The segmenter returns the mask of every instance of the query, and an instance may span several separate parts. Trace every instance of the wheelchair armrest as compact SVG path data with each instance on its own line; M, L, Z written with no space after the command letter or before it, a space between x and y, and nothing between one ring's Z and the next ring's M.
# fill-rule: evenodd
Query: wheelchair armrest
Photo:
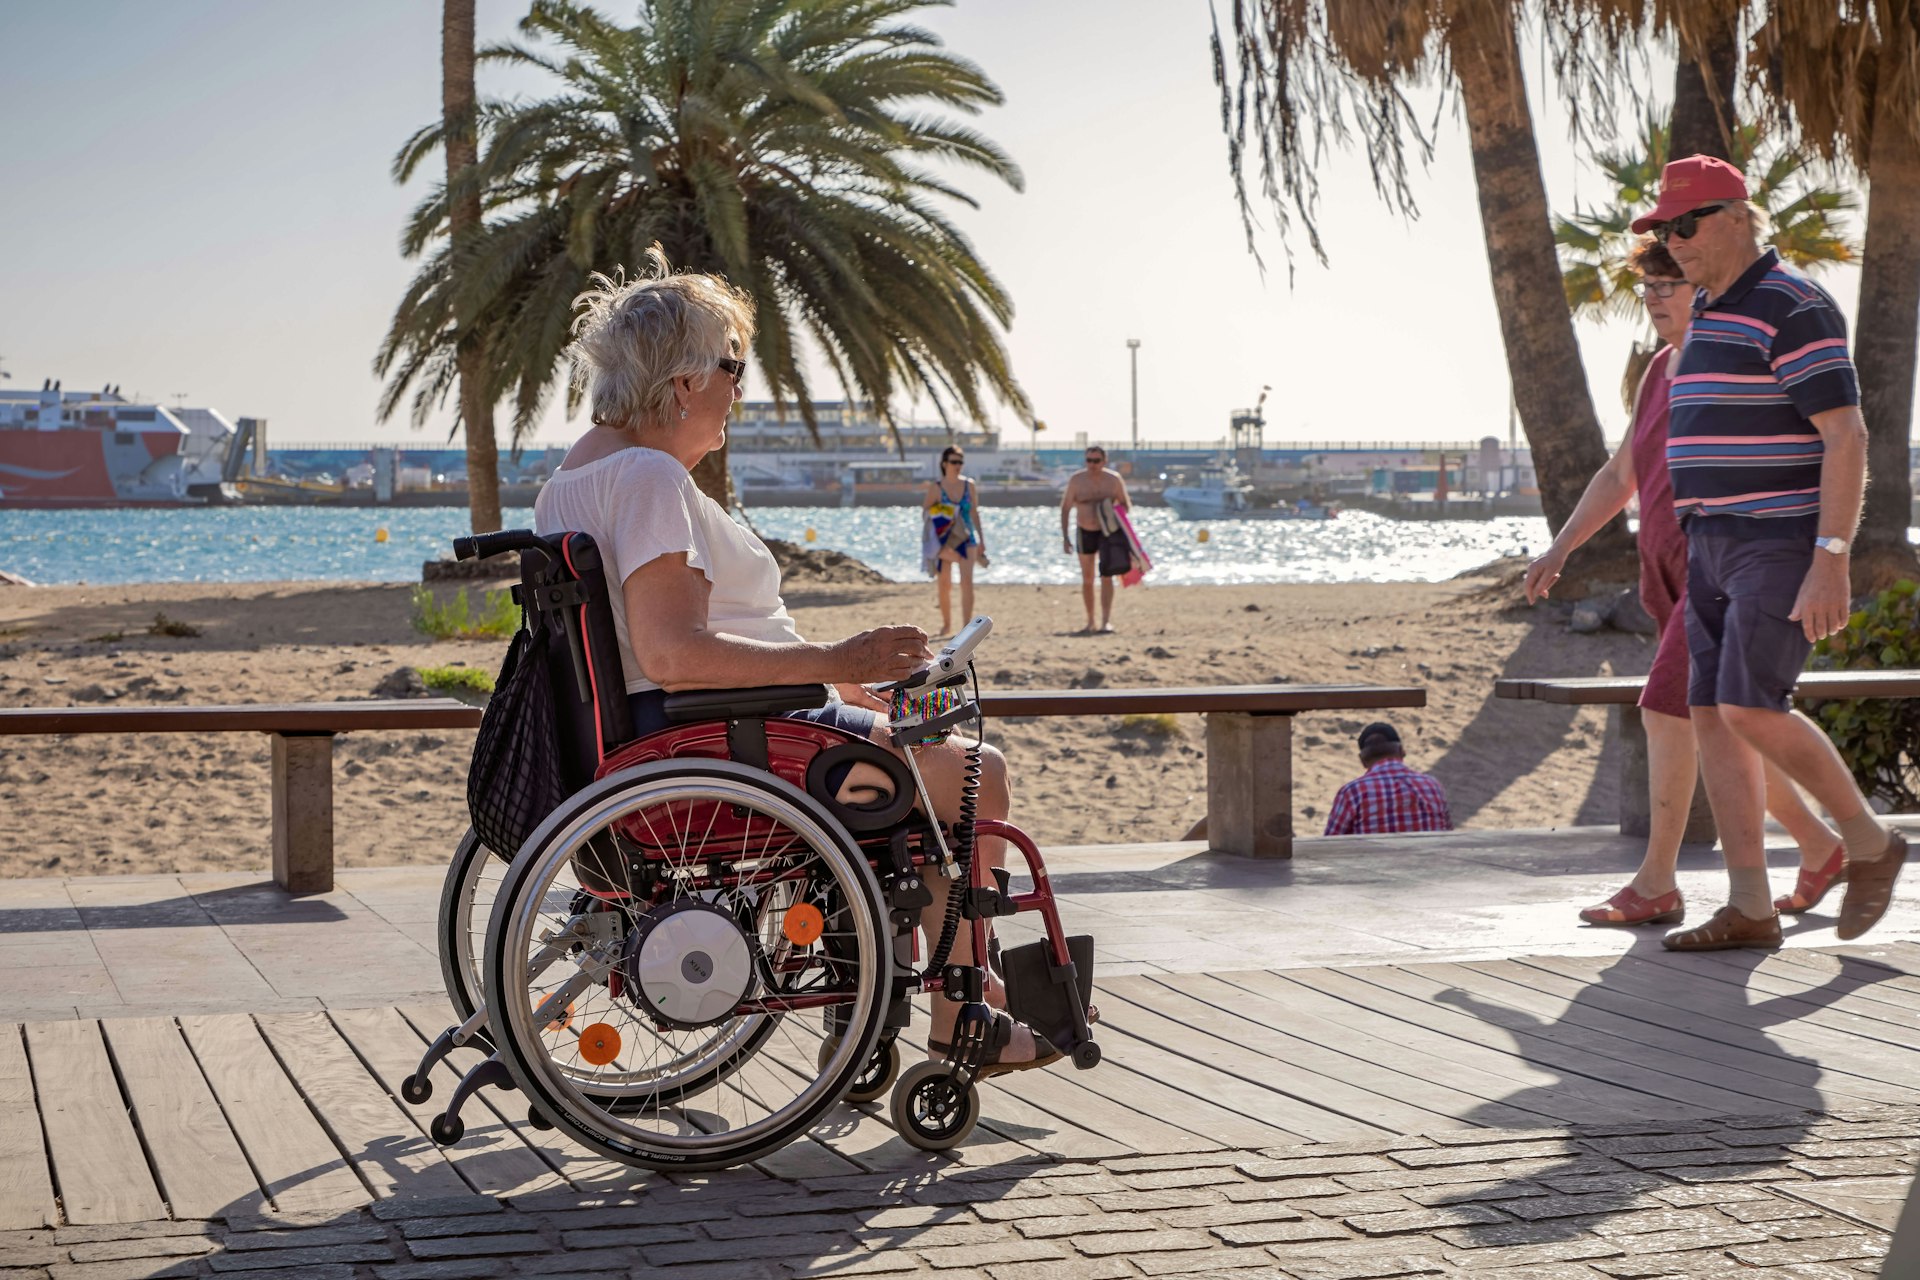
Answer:
M670 723L772 716L791 711L807 710L825 706L830 701L826 685L810 684L745 688L691 690L667 694L664 703L665 716Z

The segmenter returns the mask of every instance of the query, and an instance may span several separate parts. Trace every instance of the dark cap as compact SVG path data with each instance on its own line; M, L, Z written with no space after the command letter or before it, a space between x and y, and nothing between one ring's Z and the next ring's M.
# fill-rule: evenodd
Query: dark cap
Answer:
M1401 739L1394 726L1386 722L1374 722L1365 726L1358 735L1358 746L1361 753L1366 754L1386 748L1399 749L1402 745Z

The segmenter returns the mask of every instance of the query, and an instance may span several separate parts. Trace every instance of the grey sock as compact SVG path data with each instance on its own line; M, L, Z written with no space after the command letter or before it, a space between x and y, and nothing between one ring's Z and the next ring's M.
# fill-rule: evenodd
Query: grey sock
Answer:
M1847 859L1851 862L1869 862L1878 860L1886 854L1890 847L1890 836L1870 809L1864 808L1853 817L1838 823L1846 849Z
M1750 920L1765 920L1775 915L1766 868L1728 868L1730 886L1729 903Z

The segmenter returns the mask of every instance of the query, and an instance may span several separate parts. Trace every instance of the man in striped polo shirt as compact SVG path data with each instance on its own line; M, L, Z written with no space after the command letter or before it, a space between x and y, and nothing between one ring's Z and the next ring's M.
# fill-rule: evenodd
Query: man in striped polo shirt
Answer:
M1849 542L1857 525L1865 482L1866 435L1843 319L1829 295L1760 246L1743 173L1726 161L1696 155L1666 165L1657 207L1632 224L1635 232L1653 231L1697 290L1692 322L1672 385L1668 453L1676 512L1689 538L1687 621L1691 668L1689 699L1706 784L1730 876L1730 901L1707 924L1668 935L1664 944L1675 951L1780 945L1781 934L1767 879L1763 841L1764 755L1828 809L1845 838L1847 886L1837 929L1841 940L1858 937L1881 919L1906 856L1906 840L1879 824L1835 748L1815 724L1792 709L1791 691L1815 640L1842 629L1849 613Z

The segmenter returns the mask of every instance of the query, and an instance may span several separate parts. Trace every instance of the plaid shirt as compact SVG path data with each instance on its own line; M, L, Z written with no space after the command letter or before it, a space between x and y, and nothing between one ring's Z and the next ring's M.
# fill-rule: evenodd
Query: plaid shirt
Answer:
M1443 785L1429 775L1409 769L1402 759L1391 758L1374 763L1363 776L1342 786L1335 797L1325 830L1325 835L1372 834L1443 831L1454 829Z

